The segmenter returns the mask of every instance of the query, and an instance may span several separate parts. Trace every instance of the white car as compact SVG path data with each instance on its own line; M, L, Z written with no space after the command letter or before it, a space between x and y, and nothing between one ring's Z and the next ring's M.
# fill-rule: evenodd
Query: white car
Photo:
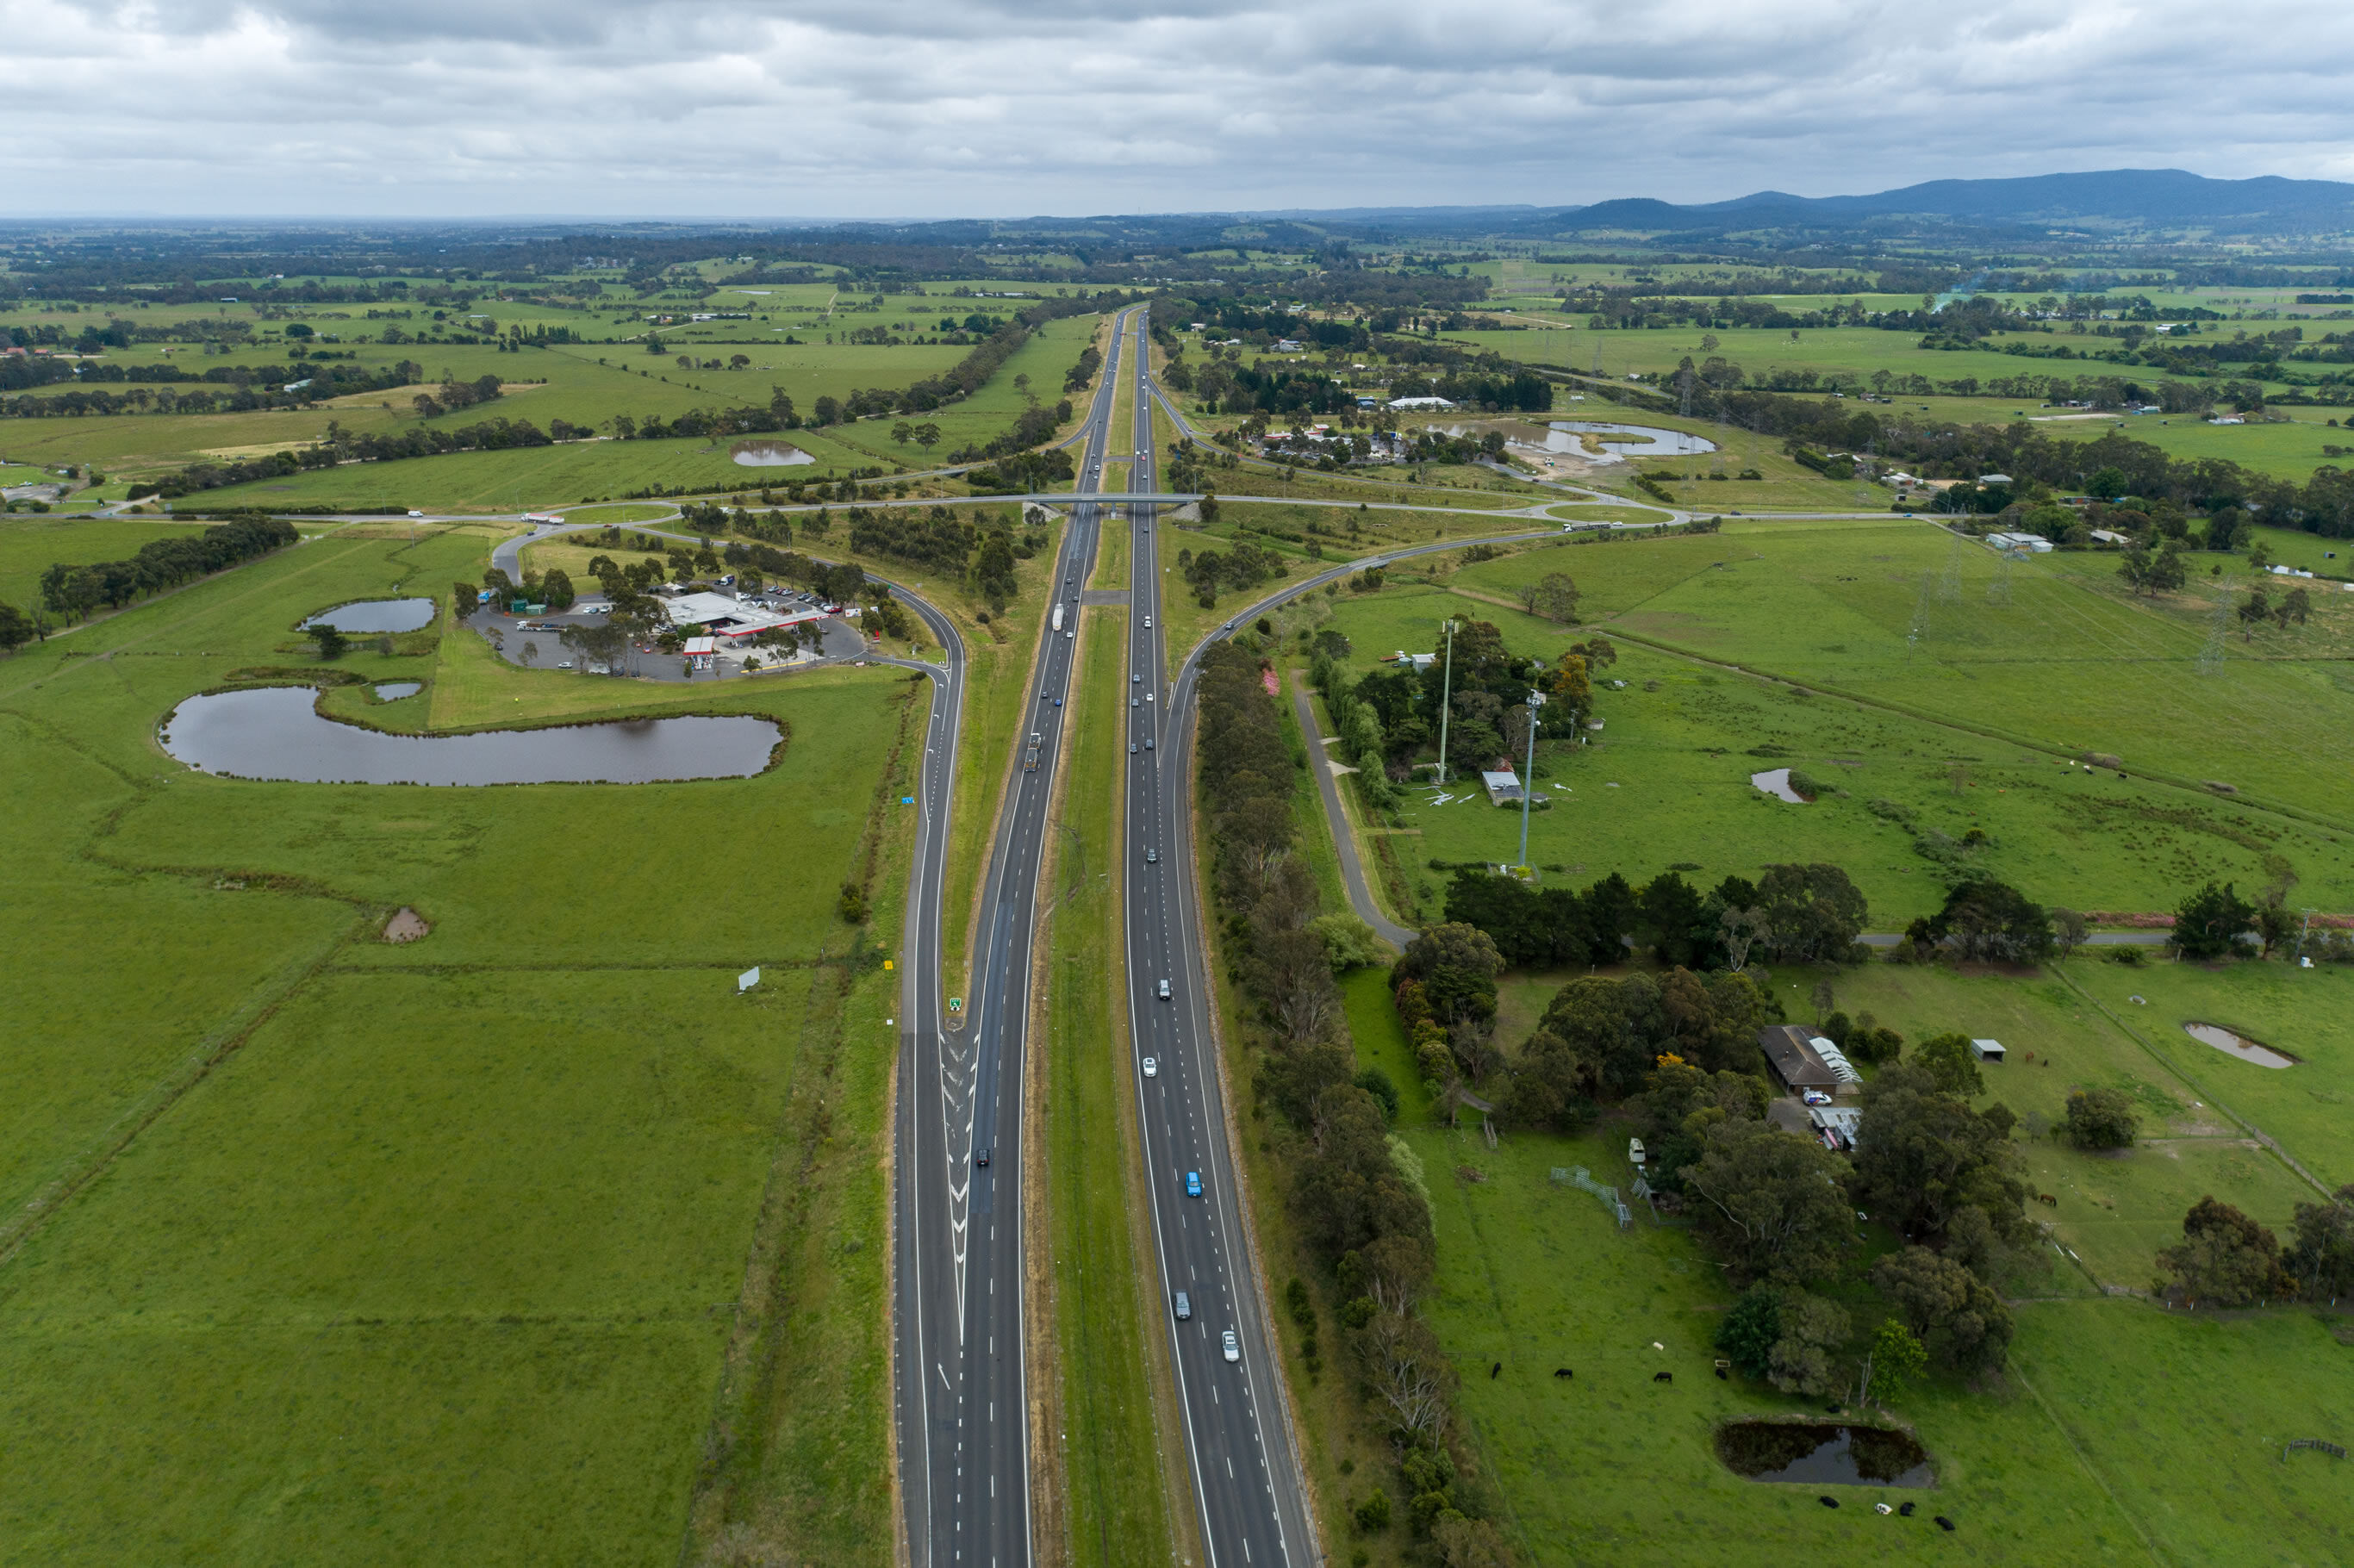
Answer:
M1150 630L1153 626L1153 618L1148 614L1143 620L1144 629Z
M1237 1335L1234 1330L1225 1330L1222 1337L1224 1359L1229 1362L1239 1362L1240 1355Z
M571 671L574 667L573 662L567 660L559 662L556 667L561 671Z
M1142 1059L1142 1072L1147 1078L1156 1077L1158 1070L1156 1058L1149 1056Z
M407 512L407 516L411 519L422 519L426 514L421 511L413 509Z
M1804 1104L1810 1106L1828 1106L1833 1104L1833 1098L1829 1094L1815 1089L1808 1089L1803 1092Z

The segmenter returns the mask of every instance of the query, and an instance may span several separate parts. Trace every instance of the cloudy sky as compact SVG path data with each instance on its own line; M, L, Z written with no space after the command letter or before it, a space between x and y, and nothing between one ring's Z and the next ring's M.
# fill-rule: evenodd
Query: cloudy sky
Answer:
M2354 180L2354 9L2339 3L2041 0L1947 8L1909 0L741 0L723 5L581 0L0 0L10 80L0 102L0 215L942 217L1504 202L1573 203L1638 195L1707 201L1772 186L1811 196L1868 192L1925 179L2134 166Z

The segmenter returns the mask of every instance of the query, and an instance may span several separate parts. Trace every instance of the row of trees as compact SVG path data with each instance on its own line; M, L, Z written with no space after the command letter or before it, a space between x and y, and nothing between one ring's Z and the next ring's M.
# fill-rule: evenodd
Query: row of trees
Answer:
M1453 1420L1456 1377L1447 1355L1416 1308L1436 1271L1430 1212L1419 1162L1390 1127L1396 1090L1378 1071L1358 1071L1333 978L1334 961L1365 950L1356 922L1319 918L1316 882L1294 846L1293 783L1301 763L1288 747L1257 657L1230 642L1219 642L1205 654L1199 690L1199 782L1229 967L1256 1011L1248 1027L1263 1056L1255 1088L1295 1130L1289 1196L1304 1239L1331 1283L1349 1362L1364 1402L1391 1436L1406 1516L1449 1568L1503 1563L1507 1552L1457 1454ZM1354 1510L1359 1528L1379 1531L1393 1524L1388 1490L1377 1487ZM1292 1311L1308 1330L1310 1367L1320 1364L1314 1300L1303 1285L1292 1291Z
M2299 1202L2293 1211L2291 1245L2284 1250L2276 1234L2235 1207L2205 1195L2185 1215L2182 1242L2159 1252L2153 1294L2191 1307L2242 1308L2296 1298L2331 1302L2354 1291L2354 1185L2341 1186L2325 1202Z
M43 602L55 613L82 620L98 607L119 608L133 599L249 560L297 542L296 528L282 519L246 516L222 524L146 543L130 558L85 565L52 564L39 580Z

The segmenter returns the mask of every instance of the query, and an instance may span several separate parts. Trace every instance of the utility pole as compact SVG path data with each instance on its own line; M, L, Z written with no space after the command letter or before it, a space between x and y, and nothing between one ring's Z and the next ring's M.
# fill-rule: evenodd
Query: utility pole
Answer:
M1547 700L1542 692L1531 690L1527 703L1529 715L1526 756L1522 783L1523 805L1519 864L1524 874L1528 867L1527 851L1530 810L1533 782L1533 751L1537 723L1537 711Z
M1438 782L1443 787L1447 781L1447 724L1451 695L1451 642L1454 622L1451 617L1443 623L1446 639L1442 694L1440 757L1438 760Z

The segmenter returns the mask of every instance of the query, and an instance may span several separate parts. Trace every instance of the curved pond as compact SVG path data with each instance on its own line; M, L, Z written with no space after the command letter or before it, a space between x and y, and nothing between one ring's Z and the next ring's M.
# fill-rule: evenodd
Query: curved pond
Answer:
M1584 450L1579 436L1590 434L1603 437L1599 443L1605 451L1621 455L1670 457L1704 454L1717 450L1715 443L1696 435L1671 429L1606 421L1549 421L1547 450L1573 452ZM1610 440L1611 435L1633 439Z
M815 463L813 456L789 443L771 440L739 440L731 449L731 461L735 465L751 467L792 466Z
M2219 1025L2193 1022L2183 1024L2186 1033L2203 1044L2244 1062L2266 1068L2284 1069L2296 1065L2296 1058Z
M1770 1482L1927 1488L1935 1483L1928 1453L1906 1433L1881 1428L1840 1424L1747 1421L1729 1424L1716 1431L1715 1446L1719 1458L1734 1472L1754 1480Z
M399 700L415 694L422 689L422 682L394 682L376 684L372 690L378 700L387 702Z
M435 601L429 598L407 598L394 599L357 601L323 611L303 622L303 626L330 625L345 633L388 633L419 630L431 622L435 612Z
M198 695L178 705L158 736L170 756L194 768L228 777L281 781L464 786L548 782L652 782L753 776L765 769L782 734L774 723L763 718L685 716L436 736L391 735L331 720L317 714L310 687L274 687Z

